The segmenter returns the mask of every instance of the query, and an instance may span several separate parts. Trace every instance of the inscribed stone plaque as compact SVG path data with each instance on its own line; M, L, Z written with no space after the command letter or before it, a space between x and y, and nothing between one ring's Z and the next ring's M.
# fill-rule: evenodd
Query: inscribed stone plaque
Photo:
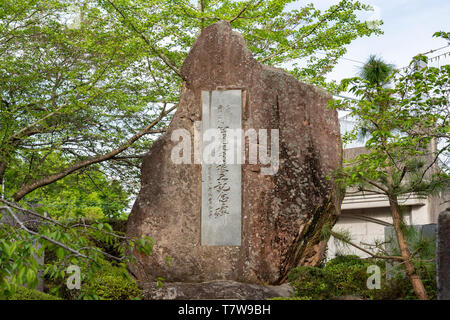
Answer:
M202 91L202 131L203 135L202 148L202 201L201 224L201 245L230 246L241 246L241 164L236 160L230 161L227 155L239 153L241 140L237 139L234 143L230 143L230 129L242 129L241 116L242 112L241 103L241 90L225 90L221 91Z

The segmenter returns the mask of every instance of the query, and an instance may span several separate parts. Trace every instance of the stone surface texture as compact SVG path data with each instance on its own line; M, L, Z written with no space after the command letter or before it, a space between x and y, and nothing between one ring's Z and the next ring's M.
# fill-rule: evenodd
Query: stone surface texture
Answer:
M143 287L143 294L145 299L152 300L198 300L221 299L229 299L246 300L253 299L260 300L278 297L292 297L294 292L293 288L286 284L275 286L265 286L238 282L230 280L217 280L215 281L196 283L187 283L183 282L169 283L165 283L162 287L158 287L156 282L145 283Z
M128 220L127 236L151 236L155 242L153 254L147 257L136 253L137 262L128 266L136 278L143 283L162 277L169 282L199 282L215 280L231 280L259 284L278 284L284 282L290 269L298 265L317 265L325 248L326 241L321 241L321 230L324 223L335 220L339 212L341 198L334 183L328 179L329 174L341 165L342 153L337 112L326 108L327 101L332 97L325 91L300 82L290 75L281 70L260 64L253 57L241 35L232 31L229 22L218 22L204 29L194 44L180 71L185 78L177 111L166 133L155 142L143 160L141 189ZM243 96L242 129L280 129L280 167L276 175L261 175L261 165L242 164L242 246L201 246L201 164L172 164L170 156L173 146L179 142L171 142L171 133L178 128L185 128L193 134L195 121L201 121L201 90L241 89Z

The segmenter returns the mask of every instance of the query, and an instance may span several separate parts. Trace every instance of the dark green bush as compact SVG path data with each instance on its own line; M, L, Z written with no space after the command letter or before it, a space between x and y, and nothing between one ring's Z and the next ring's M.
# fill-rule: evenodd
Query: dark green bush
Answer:
M339 255L325 263L325 267L332 267L336 265L350 265L355 266L353 265L359 266L363 266L368 264L368 260L361 259L359 256L355 255Z
M330 278L331 276L324 268L320 268L305 266L301 266L294 269L289 273L288 280L294 288L296 297L310 297L313 299L328 299L332 296L330 295L333 289L333 284Z
M12 296L7 299L10 300L60 300L60 298L32 289L26 288L27 287L18 286L15 292Z
M55 281L48 280L46 284L47 288L59 296L66 300L89 299L114 300L127 300L140 299L142 294L136 283L128 274L125 268L114 265L107 261L103 261L99 269L94 272L94 276L87 281L86 280L82 280L80 289L74 289L70 290L66 287L65 278L63 282L59 281L55 282Z
M269 299L270 300L314 300L310 297L305 296L301 297L277 297Z
M392 273L392 278L388 281L382 281L382 290L376 290L376 299L391 300L395 300L404 299L408 300L413 299L417 299L409 279L401 269L399 269ZM425 265L421 265L416 263L415 266L427 292L429 299L437 299L436 273L435 263L428 263Z
M356 295L362 298L369 299L373 298L375 291L367 288L367 280L370 275L366 272L370 265L378 265L382 271L383 269L383 265L372 259L362 259L356 256L348 255L350 256L339 256L329 261L325 266L326 271L331 274L331 278L334 286L333 296L335 297L352 295Z
M79 264L81 271L81 286L80 290L76 289L69 290L66 285L67 277L57 279L53 279L47 276L45 279L47 290L66 300L85 299L126 300L140 298L141 292L136 283L129 275L124 264L119 264L115 261L107 257L101 257L95 263L89 264ZM100 250L107 253L119 257L123 257L123 252L118 248L119 243L118 239L110 236L103 236L89 238L89 244L96 247ZM104 223L110 224L120 236L125 229L126 221L119 220L105 219ZM49 250L46 253L46 262L56 262L57 258L55 252ZM93 276L86 277L86 272L90 272Z
M385 270L385 261L379 261L372 259L362 259L356 256L348 255L350 256L339 256L327 262L323 268L302 266L292 269L288 277L288 280L295 290L295 297L309 297L313 299L330 299L336 297L353 295L366 299L386 299L390 300L403 299L416 299L416 298L409 280L402 271L401 267L397 267L395 271L391 273L391 278L386 281ZM428 263L420 265L417 263L416 268L419 273L427 291L430 299L436 299L436 274L433 264ZM381 289L367 289L367 283L368 276L367 268L375 264L381 268Z
M351 295L357 295L363 298L372 298L373 290L367 289L367 267L375 263L375 261L361 259L357 256L339 256L331 260L323 268L307 267L298 267L292 270L288 278L295 291L296 296L301 297L306 296L315 299L330 299L336 297Z
M93 294L97 296L101 299L110 300L126 300L141 299L141 292L138 287L135 281L120 274L114 273L105 273L100 275L93 283L89 284L90 289L92 290Z
M97 271L93 281L84 284L82 289L83 293L93 298L105 300L127 300L140 299L142 294L134 280L130 276L125 268L117 266L107 261L104 261L99 271Z
M366 298L371 298L373 294L372 290L367 289L367 267L376 263L375 261L360 259L358 256L339 256L325 264L324 268L308 267L303 266L292 269L288 279L295 290L296 296L306 296L315 299L330 299L336 297L350 295L357 295Z

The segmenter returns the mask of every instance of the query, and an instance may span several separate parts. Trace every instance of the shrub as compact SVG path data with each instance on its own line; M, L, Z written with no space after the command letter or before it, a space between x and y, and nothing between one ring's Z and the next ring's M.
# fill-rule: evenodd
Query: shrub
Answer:
M383 276L385 273L385 260L362 259L357 256L348 255L350 256L339 256L327 262L323 268L302 266L292 269L288 277L288 280L294 288L296 297L310 297L313 299L330 299L335 297L355 295L364 299L386 299L390 300L403 299L416 299L414 292L409 280L403 273L401 268L396 268L396 271L390 271L392 278L388 280ZM430 299L436 299L436 274L434 264L430 263L422 264L417 263L416 267L421 277ZM367 267L376 264L381 268L381 288L372 290L367 288L367 281L369 274L367 274Z
M373 299L374 291L367 288L367 280L368 276L367 271L368 266L378 263L376 261L367 259L368 260L360 259L359 257L350 255L351 256L339 256L327 262L323 268L301 266L293 269L289 275L288 280L294 288L296 297L310 297L313 299L329 299L340 296L355 295L368 299Z
M334 287L333 295L335 297L353 295L368 299L373 298L374 290L367 289L367 278L368 280L367 268L371 265L377 264L377 261L370 259L362 259L357 256L350 255L348 256L339 256L329 261L324 267L331 276Z
M55 279L47 277L45 280L45 284L48 291L66 300L90 299L115 300L122 300L139 299L141 296L141 292L136 283L130 276L124 263L111 262L104 259L100 259L95 264L85 265L80 265L81 273L81 285L80 289L68 289L66 283L67 277ZM93 273L89 277L84 275L88 272Z
M314 300L310 297L305 296L303 297L277 297L269 299L270 300Z
M10 300L60 300L60 298L32 289L26 288L27 287L18 286L16 289L14 294L7 299Z
M353 255L339 255L325 263L326 267L332 267L336 265L353 265L362 266L367 264L367 260L362 260L359 256Z
M324 268L320 268L305 266L300 266L293 269L290 273L288 277L288 281L290 282L294 289L296 297L310 297L313 299L328 299L331 297L331 293L333 289L333 284L330 278L332 276Z
M409 279L402 270L398 270L392 273L392 278L383 284L381 290L376 290L375 294L376 294L375 298L378 299L390 300L407 299L405 300L417 299ZM425 266L416 264L416 270L419 274L429 298L430 299L437 299L436 272L435 265L429 263Z
M81 262L77 264L81 270L81 289L67 289L66 283L67 277L55 279L46 274L45 283L48 290L64 299L70 300L81 299L127 300L141 298L141 292L136 283L127 272L125 263L119 263L107 257L99 256L95 263ZM100 250L114 256L123 257L123 251L119 246L119 240L106 234L101 236L94 235L88 238L89 245L94 246ZM115 219L105 219L104 223L111 223L114 229L115 233L121 235L126 226L126 221ZM46 250L46 263L57 263L58 259L55 250ZM117 232L116 228L121 230ZM92 223L84 221L88 224Z
M91 298L106 300L126 300L141 299L142 294L135 281L130 276L124 267L117 266L104 260L101 270L97 271L93 281L86 283L82 289L83 293Z
M115 273L105 273L98 276L93 283L89 284L90 290L91 288L93 294L97 296L101 299L108 300L126 300L141 299L141 292L138 287L136 283L132 278L128 278L123 275Z

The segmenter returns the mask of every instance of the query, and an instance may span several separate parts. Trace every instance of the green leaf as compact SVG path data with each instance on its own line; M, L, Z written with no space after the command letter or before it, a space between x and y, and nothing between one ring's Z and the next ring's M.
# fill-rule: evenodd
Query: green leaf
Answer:
M59 246L56 250L56 255L58 259L63 259L65 254L64 251L64 249L60 247Z

